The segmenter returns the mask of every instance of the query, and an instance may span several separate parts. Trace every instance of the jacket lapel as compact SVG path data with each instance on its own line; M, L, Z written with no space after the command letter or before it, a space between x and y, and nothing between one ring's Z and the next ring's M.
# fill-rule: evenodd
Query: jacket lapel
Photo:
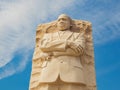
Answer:
M66 40L70 39L72 36L74 32L66 32L65 39Z

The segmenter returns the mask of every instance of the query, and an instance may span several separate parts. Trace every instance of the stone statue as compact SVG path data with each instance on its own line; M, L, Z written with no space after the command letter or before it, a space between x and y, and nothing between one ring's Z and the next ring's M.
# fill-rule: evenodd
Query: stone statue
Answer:
M91 23L87 21L78 20L74 20L72 19L68 16L64 14L63 14L59 16L57 20L49 23L39 25L37 29L36 36L36 45L34 55L33 57L32 70L29 90L96 90L95 70L94 69L94 56L93 49L92 34Z

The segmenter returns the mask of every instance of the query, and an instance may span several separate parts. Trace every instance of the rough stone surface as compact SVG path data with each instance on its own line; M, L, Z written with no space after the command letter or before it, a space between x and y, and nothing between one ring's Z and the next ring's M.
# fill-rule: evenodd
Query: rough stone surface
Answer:
M94 69L94 53L92 37L92 32L91 23L87 21L81 20L75 20L71 19L68 15L63 14L59 16L57 20L52 22L38 25L36 33L36 44L33 57L32 66L31 76L29 90L96 90L95 67ZM75 87L77 85L80 87ZM52 88L52 89L49 88L53 87ZM47 88L42 88L45 87Z

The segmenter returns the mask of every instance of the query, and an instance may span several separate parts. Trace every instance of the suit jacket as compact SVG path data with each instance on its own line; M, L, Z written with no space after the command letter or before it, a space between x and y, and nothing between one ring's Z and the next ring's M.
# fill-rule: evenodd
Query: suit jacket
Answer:
M41 75L39 80L41 83L52 82L56 81L56 80L60 75L60 79L65 82L78 83L80 83L85 84L83 68L81 63L80 56L81 55L83 54L84 50L84 46L85 41L83 35L78 33L67 31L60 31L58 32L45 34L41 41L39 45L40 45L40 49L45 53L51 52L53 55L51 59L49 60L45 60L42 65L41 68L42 68ZM72 48L67 46L68 44L68 42L72 42L77 47L74 49Z

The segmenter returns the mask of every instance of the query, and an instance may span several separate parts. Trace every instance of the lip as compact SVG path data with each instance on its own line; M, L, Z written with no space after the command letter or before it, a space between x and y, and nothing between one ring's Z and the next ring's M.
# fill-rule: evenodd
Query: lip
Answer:
M61 24L58 25L60 26L65 26L63 23Z
M64 26L66 24L62 23L59 23L59 25Z
M59 22L59 24L64 24L64 22Z

